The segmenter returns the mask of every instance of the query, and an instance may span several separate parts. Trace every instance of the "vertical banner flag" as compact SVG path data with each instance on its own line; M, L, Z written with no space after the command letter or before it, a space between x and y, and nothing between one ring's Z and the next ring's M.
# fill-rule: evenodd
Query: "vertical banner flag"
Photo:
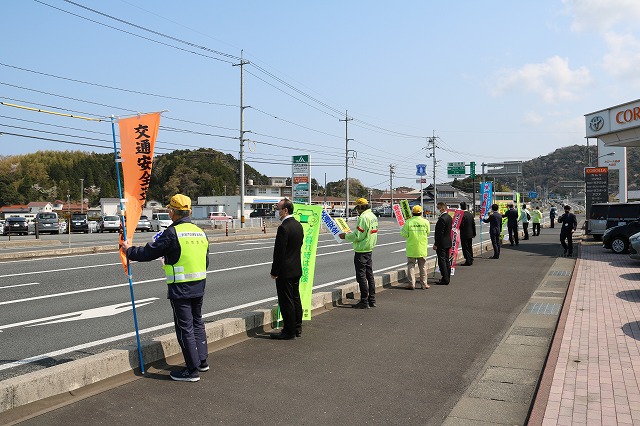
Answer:
M335 240L340 244L343 240L339 236L340 233L344 232L338 225L334 219L329 215L325 209L322 209L321 216L322 223L323 223L329 232L333 235Z
M451 275L455 275L455 267L457 262L458 252L460 241L459 230L463 216L464 212L463 210L458 209L456 210L448 210L449 214L451 214L453 219L452 224L451 234L452 246L450 254L450 258L452 258L451 265Z
M125 208L125 223L128 239L131 241L137 225L146 199L150 181L153 159L154 148L160 121L160 113L154 113L119 120L120 146L123 175ZM120 256L126 273L128 273L126 255L120 250ZM123 234L121 229L120 240L123 241Z
M509 232L505 233L505 226L508 220L505 216L505 212L508 210L507 203L508 202L502 201L497 203L499 207L498 211L500 212L502 216L501 231L501 238L504 240L508 240L508 233Z
M482 201L481 202L480 219L484 218L487 213L490 209L492 204L493 204L492 199L492 186L493 182L484 182L481 192Z
M400 204L405 221L412 217L412 214L411 209L407 200L401 200Z
M393 211L395 215L397 222L400 227L404 226L405 221L400 205L394 203L393 207Z
M302 274L299 283L299 288L303 312L303 320L311 320L311 303L313 283L320 226L322 222L322 214L323 210L322 206L301 204L294 204L294 211L293 215L302 225L304 232L303 244L301 250Z

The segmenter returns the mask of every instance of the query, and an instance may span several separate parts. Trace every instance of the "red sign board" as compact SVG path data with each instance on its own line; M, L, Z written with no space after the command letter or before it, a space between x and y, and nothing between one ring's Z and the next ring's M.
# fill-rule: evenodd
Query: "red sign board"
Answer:
M294 176L293 181L294 184L301 183L308 183L309 181L309 176Z

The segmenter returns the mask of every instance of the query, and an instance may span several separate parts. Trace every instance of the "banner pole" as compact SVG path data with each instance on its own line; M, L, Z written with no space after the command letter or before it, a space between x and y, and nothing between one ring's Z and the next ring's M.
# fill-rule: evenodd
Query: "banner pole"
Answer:
M120 215L121 226L123 231L123 240L127 241L126 224L122 212L126 209L123 204L123 199L122 188L120 178L120 171L118 163L117 145L115 131L115 123L113 115L111 118L111 123L113 140L114 154L119 195ZM141 373L144 374L145 372L140 339L135 302L132 277L130 263L127 257L127 271L132 308L137 344L137 351L138 351Z

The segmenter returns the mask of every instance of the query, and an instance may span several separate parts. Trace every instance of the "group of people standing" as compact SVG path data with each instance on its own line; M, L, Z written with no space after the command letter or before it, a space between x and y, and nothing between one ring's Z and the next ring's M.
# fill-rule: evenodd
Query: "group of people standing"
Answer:
M209 371L207 341L201 310L206 282L206 270L208 266L208 240L205 233L190 221L192 199L182 194L175 194L167 207L173 223L153 241L142 247L133 247L129 241L121 241L121 249L129 260L146 261L162 258L168 286L168 295L173 311L176 335L184 356L186 367L169 373L172 380L194 382L200 379L199 372ZM286 198L277 203L276 216L281 222L276 233L270 276L275 280L277 295L284 326L280 332L270 334L272 339L291 340L302 335L302 307L298 283L302 275L301 251L304 235L302 225L293 217L294 204ZM354 308L367 309L376 307L375 284L372 263L372 253L377 241L378 221L366 199L360 198L354 203L358 214L357 226L353 232L339 234L340 238L352 242L354 250L354 265L361 298ZM406 239L407 273L410 289L415 289L416 281L415 267L417 263L422 290L428 289L426 265L430 224L423 216L422 206L413 206L411 217L406 220L400 232L401 236ZM446 285L450 283L453 221L445 203L440 202L436 205L440 213L435 226L433 249L436 255L441 277L437 284ZM517 222L523 222L524 240L528 239L528 222L533 221L533 236L540 235L541 212L535 207L531 214L523 204L520 215L510 203L506 216L511 245L519 245ZM471 266L473 262L473 238L477 236L474 215L468 211L466 203L462 202L459 231L461 246L465 261L461 266ZM565 206L565 213L557 221L563 225L560 235L565 255L572 256L572 235L577 226L576 217L570 211L570 206ZM492 204L491 213L481 220L490 225L489 231L496 260L500 257L500 236L502 228L502 217L496 204Z

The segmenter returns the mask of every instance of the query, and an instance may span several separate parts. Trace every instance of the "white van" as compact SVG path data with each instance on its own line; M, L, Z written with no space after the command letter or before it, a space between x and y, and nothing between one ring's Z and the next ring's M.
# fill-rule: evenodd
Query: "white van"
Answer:
M152 213L151 224L152 230L156 231L160 231L165 229L173 223L168 213L164 212L157 213Z

